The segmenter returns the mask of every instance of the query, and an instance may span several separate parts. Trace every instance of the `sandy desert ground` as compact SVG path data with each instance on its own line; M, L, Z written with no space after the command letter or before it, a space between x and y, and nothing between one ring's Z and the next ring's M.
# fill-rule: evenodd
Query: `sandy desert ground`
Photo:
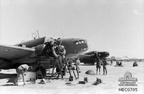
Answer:
M88 75L84 73L88 70L93 70L95 73L95 66L84 65L80 65L81 71L80 75L80 79L76 80L73 81L71 85L67 85L68 79L67 79L69 75L67 74L68 75L64 77L65 79L52 80L51 79L49 83L43 84L38 84L38 80L36 83L37 84L30 84L23 86L18 86L8 85L6 84L7 80L5 79L0 80L0 94L144 94L144 62L138 62L139 66L137 67L132 67L132 63L134 62L123 62L123 66L125 67L114 67L115 63L114 61L113 65L107 65L108 75L102 75L102 69L100 75ZM124 87L117 84L121 83L117 80L121 77L123 77L126 71L128 71L132 73L132 76L138 79L137 83L136 81L137 86L126 86L126 88L136 88L139 90L137 91L131 91L127 92L119 91L119 87L120 88ZM102 79L103 83L96 86L97 85L92 85L96 80L96 78L98 78ZM78 84L79 81L83 81L84 77L87 77L88 79L88 83L84 84ZM10 72L9 70L8 72Z

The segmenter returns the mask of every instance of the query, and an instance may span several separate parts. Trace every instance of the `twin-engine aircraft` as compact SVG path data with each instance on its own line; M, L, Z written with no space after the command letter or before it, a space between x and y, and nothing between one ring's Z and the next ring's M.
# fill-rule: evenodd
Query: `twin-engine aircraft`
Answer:
M45 53L50 49L46 48L45 48L47 44L44 43L48 41L48 38L46 37L42 37L40 38L39 38L31 40L17 44L12 46L6 45L1 45L0 43L0 69L15 69L22 64L27 64L31 66L36 69L39 69L39 63L37 62L41 62L50 63L48 62L50 58L49 53ZM66 50L66 57L71 57L76 56L81 53L86 51L88 48L87 41L85 39L75 38L64 38L62 39L57 39L57 43L58 42L64 46ZM41 71L45 74L46 69L45 65L43 66L41 66L40 71Z
M82 63L87 64L94 65L96 61L97 55L100 59L105 58L109 56L109 52L105 52L104 50L104 52L90 51L85 53L77 56L79 57L79 58L81 62L84 62Z

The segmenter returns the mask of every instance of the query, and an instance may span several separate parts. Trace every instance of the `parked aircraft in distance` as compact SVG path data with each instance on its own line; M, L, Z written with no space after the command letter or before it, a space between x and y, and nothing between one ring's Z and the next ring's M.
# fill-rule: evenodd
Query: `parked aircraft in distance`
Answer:
M101 60L101 58L105 58L109 56L109 52L105 52L104 50L104 52L90 51L85 53L77 56L79 57L79 58L81 62L84 62L82 63L87 64L94 65L96 61L97 55L96 57L96 53L100 58Z
M46 49L45 46L48 38L46 37L43 37L39 38L27 41L14 45L11 46L7 45L1 45L0 43L0 69L15 69L22 64L27 64L31 66L33 66L33 71L40 71L45 75L47 67L42 62L48 63L50 59L49 53L46 53L42 54L41 51L42 53L45 48L45 50L49 50L50 49ZM86 51L88 48L87 41L85 39L77 38L66 38L60 39L60 38L56 41L60 43L65 46L66 52L66 57L72 57ZM40 65L39 66L39 61L42 64ZM39 55L40 54L42 55ZM39 70L36 70L37 69Z

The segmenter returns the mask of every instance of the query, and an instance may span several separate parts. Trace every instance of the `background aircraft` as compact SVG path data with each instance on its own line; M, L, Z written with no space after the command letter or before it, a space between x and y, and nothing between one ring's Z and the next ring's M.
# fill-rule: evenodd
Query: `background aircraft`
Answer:
M43 37L41 38L40 38L24 42L11 46L5 45L0 45L0 69L15 69L22 64L27 64L31 66L33 66L33 71L41 71L45 76L46 71L47 70L45 69L50 67L49 64L51 58L50 57L48 53L42 53L45 48L44 48L46 44L44 43L46 42L48 38L47 37ZM87 41L85 39L75 38L66 38L62 39L58 39L58 42L65 46L66 52L66 57L72 57L79 54L80 53L85 52L88 48ZM47 48L46 50L48 50Z
M83 62L85 64L89 64L94 65L96 61L95 59L97 58L96 53L97 53L100 58L101 60L101 58L105 58L109 56L109 53L107 52L100 52L94 51L90 51L85 53L77 56L79 57L79 58L81 62Z

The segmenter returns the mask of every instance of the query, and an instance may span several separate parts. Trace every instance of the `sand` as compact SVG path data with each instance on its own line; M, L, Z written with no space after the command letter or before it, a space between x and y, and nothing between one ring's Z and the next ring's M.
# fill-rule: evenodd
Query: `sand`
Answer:
M36 81L36 84L30 84L23 86L18 86L8 85L6 84L7 80L5 79L0 80L0 94L144 94L144 62L138 62L139 66L137 67L132 67L132 63L134 62L123 62L123 66L125 67L114 67L115 63L114 61L113 65L109 65L107 66L108 74L106 75L102 75L102 68L101 70L101 74L99 75L88 75L84 73L88 70L93 70L95 73L95 66L85 65L81 64L80 67L81 70L80 77L78 80L74 80L71 84L65 84L70 81L68 81L68 76L70 75L65 76L64 79L59 79L49 80L51 81L45 84L38 84L39 80ZM127 71L131 72L133 77L137 78L139 80L136 82L137 86L119 86L120 82L118 80L119 78L124 76L125 72L127 72ZM124 88L136 88L139 90L137 91L119 91L120 88ZM96 78L99 78L104 82L100 84L96 86L97 85L92 85L96 80ZM86 77L88 78L88 83L84 84L78 84L79 81L83 81L85 76ZM8 72L10 72L9 70Z

